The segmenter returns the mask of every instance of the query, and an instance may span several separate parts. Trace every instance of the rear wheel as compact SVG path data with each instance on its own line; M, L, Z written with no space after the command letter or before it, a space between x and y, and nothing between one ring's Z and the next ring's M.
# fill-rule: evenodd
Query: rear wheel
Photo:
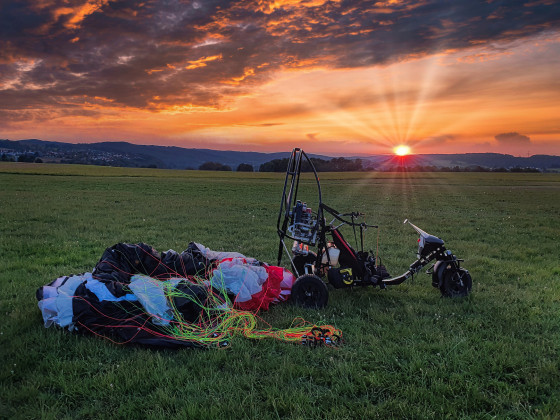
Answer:
M297 279L294 283L291 292L291 300L297 305L307 308L322 308L326 306L328 301L328 290L326 285L318 276L306 274L299 277Z
M443 280L440 289L442 296L449 297L463 297L468 295L472 287L472 279L468 271L462 267L458 269L446 269L443 273Z

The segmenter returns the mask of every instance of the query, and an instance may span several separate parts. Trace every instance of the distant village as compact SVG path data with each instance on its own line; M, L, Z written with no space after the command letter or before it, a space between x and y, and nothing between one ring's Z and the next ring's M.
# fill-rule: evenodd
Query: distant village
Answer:
M39 151L31 149L20 151L4 148L0 148L0 161L22 162L43 163L83 164L88 165L115 166L136 167L137 165L133 157L126 154L92 150L76 151L51 150L43 151Z

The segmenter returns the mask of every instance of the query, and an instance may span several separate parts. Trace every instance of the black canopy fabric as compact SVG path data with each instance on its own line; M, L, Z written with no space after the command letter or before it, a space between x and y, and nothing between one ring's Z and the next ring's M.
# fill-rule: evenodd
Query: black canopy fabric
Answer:
M154 347L167 348L194 347L207 347L209 343L199 340L211 318L211 313L209 308L214 306L215 291L211 291L203 285L193 284L183 279L174 289L171 298L176 309L172 318L167 324L159 325L153 314L148 313L140 302L126 300L117 302L106 300L100 300L83 284L76 289L75 296L72 302L74 317L74 322L79 332L101 336L119 344L136 344ZM198 334L191 335L176 333L188 324L189 328L198 330ZM213 344L222 345L226 342L221 340ZM225 304L225 299L220 300Z
M130 282L131 275L142 274L161 280L177 277L199 276L204 278L209 262L192 241L185 250L180 254L172 250L160 253L150 246L144 243L133 244L119 243L106 249L92 273L96 279L105 283L111 292L117 297L124 296L123 286Z
M75 296L72 302L74 317L74 323L78 332L100 336L118 344L136 344L162 348L201 347L202 345L192 340L180 340L176 337L170 336L168 330L153 323L152 316L136 301L125 301L117 302L105 300L100 300L82 284L76 289Z

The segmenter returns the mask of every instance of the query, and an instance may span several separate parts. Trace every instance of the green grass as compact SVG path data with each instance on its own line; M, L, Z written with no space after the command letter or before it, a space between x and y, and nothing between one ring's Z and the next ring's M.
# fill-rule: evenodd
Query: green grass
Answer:
M281 174L252 174L2 163L0 174L0 418L330 418L560 418L560 177L555 174L453 174L431 173L393 174L321 174L324 202L338 209L366 211L368 222L380 224L380 253L391 274L402 273L415 258L416 233L401 222L405 218L445 240L447 247L463 259L473 278L473 292L467 299L442 299L426 274L387 290L372 289L331 290L329 305L318 312L280 304L260 316L275 327L288 327L296 315L315 323L330 323L343 330L346 343L341 349L313 349L271 340L255 341L235 337L229 349L162 351L115 345L107 341L43 327L34 291L59 276L91 270L106 247L118 242L147 242L162 252L170 248L181 251L193 240L216 250L238 251L274 264L277 250L276 221L283 179ZM367 248L376 249L376 230L368 231ZM312 179L304 179L301 191L314 194Z

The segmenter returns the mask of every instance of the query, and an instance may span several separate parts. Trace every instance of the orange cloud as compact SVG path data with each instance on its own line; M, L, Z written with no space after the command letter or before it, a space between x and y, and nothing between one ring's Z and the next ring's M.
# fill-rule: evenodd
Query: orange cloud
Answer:
M40 11L45 10L50 10L51 20L38 27L36 32L42 34L47 34L53 26L61 20L63 25L66 29L78 29L85 18L90 15L100 10L112 0L87 0L81 4L76 4L72 5L67 3L63 6L58 6L59 2L55 0L41 0L33 2L31 6L32 9Z
M228 80L223 80L221 83L233 85L239 85L242 81L251 76L255 76L255 70L252 68L248 68L246 69L245 69L242 75L237 77L234 77Z
M190 70L198 68L207 66L206 62L207 63L211 61L220 60L222 59L222 54L212 56L204 57L194 61L188 61L189 65L185 67L185 69Z
M330 0L309 0L305 2L301 2L301 0L257 0L257 10L269 14L271 14L277 10L282 9L288 10L297 9L303 7L311 8L316 7L322 6ZM334 0L334 2L338 2L341 0Z

